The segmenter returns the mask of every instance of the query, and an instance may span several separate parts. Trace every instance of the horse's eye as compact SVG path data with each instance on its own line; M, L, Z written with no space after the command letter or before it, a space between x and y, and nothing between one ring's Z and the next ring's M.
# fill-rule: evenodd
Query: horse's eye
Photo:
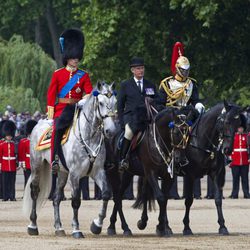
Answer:
M104 104L101 102L99 102L99 104L102 108Z

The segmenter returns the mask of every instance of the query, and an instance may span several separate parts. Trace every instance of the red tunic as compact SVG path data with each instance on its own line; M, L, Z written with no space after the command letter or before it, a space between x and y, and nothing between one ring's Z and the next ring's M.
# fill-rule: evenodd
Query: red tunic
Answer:
M15 172L16 170L16 160L15 149L15 145L13 141L8 141L4 140L1 144L0 142L0 160L1 168L2 172Z
M248 157L249 157L248 153L247 134L243 133L243 134L236 133L234 137L233 151L231 156L232 160L231 164L232 168L234 166L248 165Z
M27 169L30 169L30 139L28 138L24 138L22 139L21 139L18 145L18 159L19 163L22 163L22 166Z
M66 106L68 104L64 103L59 103L55 105L58 95L67 82L68 82L73 75L76 74L77 70L73 72L72 73L65 68L61 68L61 69L56 70L53 74L49 88L47 94L47 106L54 107L54 118L59 117L63 110ZM92 90L92 86L88 73L85 72L85 73L82 77L75 85L66 95L64 98L82 99L83 94L89 94Z

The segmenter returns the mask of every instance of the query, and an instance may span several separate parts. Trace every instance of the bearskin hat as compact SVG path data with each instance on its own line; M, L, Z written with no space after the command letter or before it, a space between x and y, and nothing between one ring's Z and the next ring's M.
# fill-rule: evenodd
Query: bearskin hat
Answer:
M16 127L15 123L12 121L8 120L3 124L2 129L2 133L3 137L5 137L11 135L13 137L15 137Z
M3 125L7 120L2 120L0 123L0 139L4 138L3 131L2 129Z
M37 122L38 121L32 120L28 120L25 125L25 133L26 135L30 135L34 127L36 126Z
M70 59L77 59L81 60L83 56L84 42L84 36L81 30L77 29L66 29L61 35L59 39L60 46L62 55L62 61L64 66L68 65L67 64L67 60Z

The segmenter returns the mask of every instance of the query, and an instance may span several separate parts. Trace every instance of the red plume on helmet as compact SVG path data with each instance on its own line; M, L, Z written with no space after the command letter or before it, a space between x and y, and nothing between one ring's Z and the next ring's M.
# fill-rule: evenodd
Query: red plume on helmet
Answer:
M176 42L174 45L172 53L171 68L172 74L175 75L176 73L176 66L175 68L176 62L179 57L180 56L184 55L184 45L180 42Z

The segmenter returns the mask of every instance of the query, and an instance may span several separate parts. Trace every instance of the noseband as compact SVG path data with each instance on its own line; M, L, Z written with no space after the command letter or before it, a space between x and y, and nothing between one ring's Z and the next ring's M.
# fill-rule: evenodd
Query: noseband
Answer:
M178 124L171 122L169 125L169 126L171 130L171 144L173 148L181 149L185 149L187 146L187 145L189 138L189 131L190 125L186 120L186 116L184 115L179 115L177 116L181 122ZM175 144L173 143L174 139L174 129L175 127L182 136L182 138L178 144Z

